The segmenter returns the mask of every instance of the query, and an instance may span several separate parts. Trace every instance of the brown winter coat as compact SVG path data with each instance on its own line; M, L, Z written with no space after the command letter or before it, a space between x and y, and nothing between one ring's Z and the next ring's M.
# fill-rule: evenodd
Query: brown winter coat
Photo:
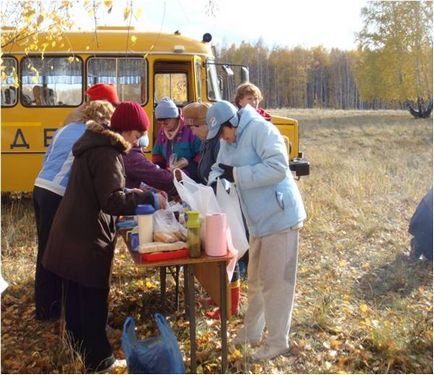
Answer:
M153 193L135 192L124 193L125 183L125 174L122 153L128 151L130 147L122 136L99 124L92 123L73 147L74 160L68 185L54 220L43 258L44 267L65 279L73 281L88 287L103 288L109 288L112 262L116 241L116 232L115 221L117 215L133 215L138 204L154 204Z

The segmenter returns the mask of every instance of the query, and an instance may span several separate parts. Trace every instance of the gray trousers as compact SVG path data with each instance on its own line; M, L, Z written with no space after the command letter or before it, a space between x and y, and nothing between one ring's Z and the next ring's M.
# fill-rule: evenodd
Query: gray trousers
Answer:
M265 343L272 348L279 349L289 348L288 337L292 315L296 279L296 275L299 240L299 229L293 230L289 229L274 234L262 237L250 236L250 256L248 268L248 306L244 322L245 332L250 341L257 341L261 339L265 325L268 330L268 336Z

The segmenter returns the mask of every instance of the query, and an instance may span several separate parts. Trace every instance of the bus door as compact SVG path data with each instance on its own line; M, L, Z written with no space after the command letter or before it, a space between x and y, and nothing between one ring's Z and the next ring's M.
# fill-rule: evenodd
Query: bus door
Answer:
M154 109L162 98L167 97L171 98L179 108L196 99L193 82L192 65L191 60L185 61L161 60L156 60L153 67L154 81L154 93L153 97L154 103ZM155 141L158 130L158 125L153 115L154 120L153 123L154 132L153 141Z

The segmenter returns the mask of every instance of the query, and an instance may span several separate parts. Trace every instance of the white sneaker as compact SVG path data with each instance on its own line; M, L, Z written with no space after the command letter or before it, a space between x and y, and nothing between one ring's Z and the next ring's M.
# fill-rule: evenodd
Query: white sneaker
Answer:
M251 346L257 346L261 342L261 338L249 338L246 332L246 331L245 327L242 327L238 332L236 336L233 340L232 343L235 345L244 345L248 344Z
M107 368L97 372L99 374L109 374L113 373L116 369L126 369L127 367L127 363L125 359L115 359L115 360L112 365L111 365Z
M126 359L116 359L112 366L111 366L113 369L118 368L125 368L127 367L127 363Z
M248 339L245 335L244 337L238 336L236 337L235 337L233 341L232 341L234 345L238 346L239 345L244 345L248 344L253 347L256 346L258 346L261 341L260 339L254 340L256 339Z
M254 361L260 361L269 360L274 358L280 355L289 353L289 348L281 348L279 349L273 348L267 345L265 345L261 347L251 355L251 359Z

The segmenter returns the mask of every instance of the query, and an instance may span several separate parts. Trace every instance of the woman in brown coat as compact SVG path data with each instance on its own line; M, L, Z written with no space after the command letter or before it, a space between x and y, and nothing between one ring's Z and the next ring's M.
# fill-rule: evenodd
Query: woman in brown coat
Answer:
M108 309L108 299L112 262L116 241L116 229L115 224L117 215L133 215L138 204L151 204L157 209L165 204L165 199L162 195L138 190L125 191L125 173L122 156L142 136L149 126L149 119L141 106L133 102L124 102L117 107L111 119L111 127L95 123L89 124L84 134L73 146L74 160L68 185L64 196L53 223L43 260L43 266L63 278L66 327L74 346L82 353L87 372L100 371L109 368L115 361L105 331Z

